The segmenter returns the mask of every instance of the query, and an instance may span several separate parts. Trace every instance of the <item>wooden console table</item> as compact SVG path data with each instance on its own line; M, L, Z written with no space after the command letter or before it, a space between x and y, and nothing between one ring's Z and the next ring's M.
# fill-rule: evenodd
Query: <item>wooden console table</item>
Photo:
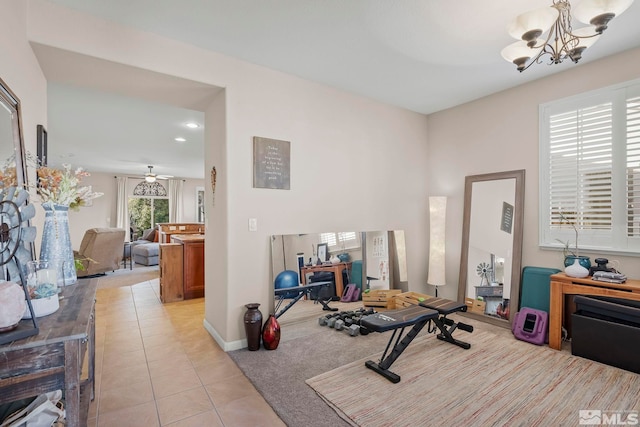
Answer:
M0 404L36 396L43 393L61 389L64 397L66 414L66 426L71 427L86 426L90 399L94 397L95 323L95 303L97 280L80 280L77 284L64 287L60 307L55 313L38 319L39 334L0 346ZM83 362L88 348L88 379L81 380Z
M352 262L342 262L335 264L327 264L312 266L303 266L301 269L302 278L301 279L303 285L306 285L306 274L311 272L328 271L333 272L336 286L336 295L340 297L342 295L344 287L342 272L344 269L351 270Z
M561 350L561 339L562 325L564 318L565 295L581 295L604 296L620 298L640 301L640 280L627 280L625 283L619 284L595 281L590 278L573 278L568 276L564 273L559 273L550 276L550 298L549 321L549 347L557 350Z

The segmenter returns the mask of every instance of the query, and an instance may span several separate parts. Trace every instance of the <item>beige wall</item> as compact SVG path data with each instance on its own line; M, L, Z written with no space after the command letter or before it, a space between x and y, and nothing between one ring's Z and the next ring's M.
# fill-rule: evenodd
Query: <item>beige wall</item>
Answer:
M520 169L526 169L523 257L523 265L562 268L563 257L561 252L538 249L538 110L539 104L640 77L640 49L635 49L596 62L568 67L567 71L451 109L433 114L428 117L429 161L429 195L449 195L447 219L447 287L442 289L445 296L455 299L457 290L462 224L464 177L468 175ZM621 270L631 277L640 277L640 263L636 258L606 255L608 259L618 259L621 263ZM537 65L524 72L535 73L537 67L544 67L548 65ZM593 258L598 254L588 254Z
M227 349L242 346L244 303L260 302L265 313L273 306L269 236L273 234L305 233L336 229L378 230L383 229L404 229L407 233L409 280L419 289L426 280L427 171L426 116L380 103L150 34L124 28L45 2L33 0L29 2L29 39L35 42L225 88L225 94L206 111L205 167L208 172L214 164L218 169L218 189L214 200L207 191L207 206L213 205L212 215L207 215L206 324ZM261 136L291 141L291 191L252 189L252 136ZM248 232L248 218L258 218L258 232ZM222 119L209 116L223 113Z
M40 0L29 0L29 40L35 42L226 88L206 111L205 171L216 165L219 174L215 198L206 190L207 215L206 272L206 325L226 349L241 347L244 335L242 317L246 302L260 302L265 313L273 307L269 241L270 234L312 233L335 229L379 230L384 229L406 230L409 290L426 292L428 195L449 195L447 222L447 287L439 289L445 297L456 298L461 235L464 175L526 168L525 232L523 265L560 266L560 254L537 249L537 160L538 104L551 100L640 76L640 51L622 53L611 60L577 66L569 71L430 116L423 116L143 32L129 30ZM261 136L291 141L291 191L252 189L252 136ZM22 37L24 29L21 25L16 32L3 30L1 35L22 45L16 67L0 65L0 75L8 74L16 84L15 91L33 98L27 113L33 127L45 117L46 96L42 76ZM629 258L621 258L623 270L633 276L640 276L640 268ZM258 232L248 232L247 218L258 218ZM8 3L22 16L25 11L18 0Z
M16 0L2 0L2 8L3 22L0 26L0 78L19 99L21 104L21 127L26 151L36 156L36 128L38 124L47 125L46 103L47 105L46 81L26 38L26 26L27 6L25 2ZM44 213L42 209L36 209L36 217L32 223L41 231L44 218ZM35 182L35 170L31 169L28 173L30 182Z

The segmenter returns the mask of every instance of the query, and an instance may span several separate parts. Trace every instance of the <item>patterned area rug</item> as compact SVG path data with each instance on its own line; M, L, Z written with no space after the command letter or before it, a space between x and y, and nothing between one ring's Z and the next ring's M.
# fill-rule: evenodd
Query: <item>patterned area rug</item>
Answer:
M410 426L427 425L450 426L457 425L490 426L564 426L580 424L580 416L588 417L597 416L599 410L607 416L621 416L623 420L632 411L640 411L640 375L574 356L566 351L557 351L512 339L505 339L504 331L493 331L485 325L475 323L476 331L471 334L456 332L457 337L472 344L471 349L465 350L429 336L418 336L390 369L401 376L401 382L395 385L363 365L367 359L379 361L380 353L314 377L306 381L344 419L358 426Z

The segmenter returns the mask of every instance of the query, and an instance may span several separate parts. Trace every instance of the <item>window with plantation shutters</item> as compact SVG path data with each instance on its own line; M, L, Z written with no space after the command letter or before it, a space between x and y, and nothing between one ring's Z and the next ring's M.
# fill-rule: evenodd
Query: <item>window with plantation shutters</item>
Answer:
M360 246L360 242L358 236L356 232L339 232L335 233L321 233L320 237L321 243L327 243L330 251L335 250L342 250L347 249L356 248Z
M541 105L540 113L540 247L567 247L574 252L577 238L578 251L640 253L640 83L636 82L590 93L564 100Z

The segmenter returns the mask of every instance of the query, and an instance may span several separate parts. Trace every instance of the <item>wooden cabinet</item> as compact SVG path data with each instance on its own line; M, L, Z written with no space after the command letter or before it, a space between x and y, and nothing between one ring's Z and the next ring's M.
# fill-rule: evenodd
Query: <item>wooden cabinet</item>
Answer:
M182 259L181 269L183 294L185 299L199 298L204 297L204 235L173 235L171 238L174 243L181 247Z
M164 303L179 301L184 299L183 271L183 245L178 243L159 244L160 293L160 300Z

